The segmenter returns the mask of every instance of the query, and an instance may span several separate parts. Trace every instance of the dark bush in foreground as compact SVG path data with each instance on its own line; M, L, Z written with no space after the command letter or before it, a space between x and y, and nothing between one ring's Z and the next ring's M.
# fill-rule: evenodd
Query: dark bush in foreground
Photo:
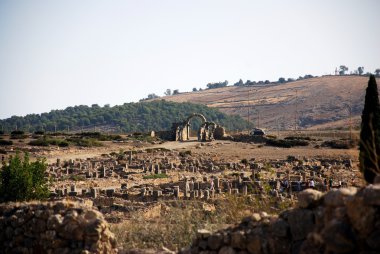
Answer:
M12 135L21 135L25 134L24 131L18 130L14 130L16 131L12 131L11 134Z
M12 145L13 143L13 141L8 140L4 140L0 139L0 146Z
M280 140L274 139L269 139L266 141L266 145L285 148L290 148L296 146L308 146L309 144L310 143L304 140L284 140L278 139Z

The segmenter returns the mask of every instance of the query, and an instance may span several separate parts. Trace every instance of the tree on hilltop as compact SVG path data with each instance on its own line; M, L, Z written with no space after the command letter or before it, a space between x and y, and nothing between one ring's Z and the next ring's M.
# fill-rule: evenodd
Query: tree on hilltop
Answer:
M359 75L362 75L364 72L364 67L358 67L358 69L357 70Z
M375 70L375 73L377 77L380 77L380 68L379 68Z
M345 75L345 72L348 71L348 67L344 66L346 65L341 65L339 69L341 69L339 71L339 75Z
M172 93L171 89L165 89L167 90L163 93L167 96L170 96Z
M234 84L234 86L243 86L244 84L244 83L241 78L239 81Z
M364 108L362 113L362 117L360 139L360 153L359 157L360 163L360 168L364 176L365 180L369 183L373 183L375 176L380 173L380 107L378 90L375 77L375 76L371 74L366 91Z
M159 96L154 93L150 93L152 94L148 94L147 99L152 99L159 98Z

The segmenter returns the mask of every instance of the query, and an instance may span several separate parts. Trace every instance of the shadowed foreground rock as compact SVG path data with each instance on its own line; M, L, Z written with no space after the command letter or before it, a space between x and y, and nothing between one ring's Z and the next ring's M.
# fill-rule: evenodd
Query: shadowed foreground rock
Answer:
M344 188L328 192L324 195L317 191L309 189L299 193L299 207L284 211L278 216L269 216L264 213L245 218L240 224L235 227L213 233L203 230L198 232L198 236L190 247L181 251L182 254L193 253L216 253L220 254L249 253L302 253L306 254L315 253L380 253L380 184L368 186L362 189L350 188Z
M116 242L114 236L109 230L108 224L104 219L102 214L88 206L75 202L62 201L58 202L40 202L18 203L9 203L0 205L0 253L96 253L116 253Z

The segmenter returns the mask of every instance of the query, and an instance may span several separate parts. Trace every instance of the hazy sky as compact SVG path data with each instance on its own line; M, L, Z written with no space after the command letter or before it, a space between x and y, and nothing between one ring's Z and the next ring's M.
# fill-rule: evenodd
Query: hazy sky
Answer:
M40 1L36 0L0 0L0 119L16 115L47 112L53 109L62 109L73 105L109 104L113 105L136 101L152 93L162 95L167 88L190 92L193 87L204 89L207 83L227 80L232 84L240 79L247 80L276 80L280 77L297 77L305 74L320 75L332 73L338 65L345 64L351 71L360 66L371 72L380 67L380 0L346 0L252 1L164 0L105 1L89 0Z

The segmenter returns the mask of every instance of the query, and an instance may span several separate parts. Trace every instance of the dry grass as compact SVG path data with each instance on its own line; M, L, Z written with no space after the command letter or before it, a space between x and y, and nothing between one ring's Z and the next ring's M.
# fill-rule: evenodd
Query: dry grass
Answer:
M297 110L299 119L303 119L299 124L308 119L309 123L303 127L309 128L314 126L318 128L332 128L343 127L347 128L349 121L349 116L348 105L353 105L352 120L353 126L358 126L360 123L360 116L364 102L363 98L368 81L368 77L362 76L326 76L322 77L307 79L278 85L274 85L243 87L229 87L213 89L207 89L202 91L190 93L182 93L178 95L162 97L166 100L178 102L190 102L204 104L210 107L215 107L228 114L238 114L247 119L249 106L250 110L250 121L258 126L258 112L260 112L260 127L270 129L277 129L278 124L283 129L294 129L294 123L295 111ZM378 78L376 82L380 82Z
M246 197L226 195L225 198L209 202L195 201L177 201L161 203L161 213L154 218L146 218L137 212L131 215L131 219L119 224L112 225L111 229L115 234L119 245L126 249L158 249L164 246L172 250L178 250L189 245L199 229L206 229L212 231L218 230L239 222L245 217L249 216L255 212L265 211L269 213L277 213L293 205L288 201L278 203L274 198L267 197L261 199L254 196L244 196Z

